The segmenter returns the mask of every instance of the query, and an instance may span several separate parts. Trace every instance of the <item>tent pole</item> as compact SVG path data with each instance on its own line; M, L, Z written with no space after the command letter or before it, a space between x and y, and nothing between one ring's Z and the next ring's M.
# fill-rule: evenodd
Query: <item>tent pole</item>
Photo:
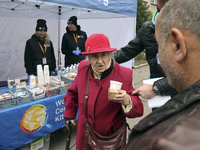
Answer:
M58 13L58 62L57 66L58 68L61 64L61 55L60 42L60 28L61 14L61 6L58 6L58 10L59 8Z

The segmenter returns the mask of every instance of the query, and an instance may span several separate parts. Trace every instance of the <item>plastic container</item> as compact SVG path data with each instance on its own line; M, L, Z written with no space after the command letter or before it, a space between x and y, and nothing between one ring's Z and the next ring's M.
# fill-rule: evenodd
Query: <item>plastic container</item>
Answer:
M29 90L27 88L23 87L24 88L15 89L11 90L15 97L17 97L17 105L20 105L32 102L33 100L33 93Z
M61 86L59 86L59 94L66 94L69 87L69 84Z
M63 81L57 77L55 76L54 76L50 78L51 82L52 82L58 86L59 86L59 94L66 94L69 86L71 85L71 83L69 84Z
M61 76L61 80L70 85L72 84L73 80L73 79L68 78L66 74L65 76Z
M33 94L33 99L36 100L41 99L45 97L45 91L43 89L39 88L34 88L30 90Z
M15 97L13 93L10 91L3 90L5 91L0 91L0 111L8 108L15 107L17 104L17 97Z
M45 91L45 95L46 97L50 97L53 96L58 95L59 90L59 86L55 85L55 84L51 82L43 85L38 86Z

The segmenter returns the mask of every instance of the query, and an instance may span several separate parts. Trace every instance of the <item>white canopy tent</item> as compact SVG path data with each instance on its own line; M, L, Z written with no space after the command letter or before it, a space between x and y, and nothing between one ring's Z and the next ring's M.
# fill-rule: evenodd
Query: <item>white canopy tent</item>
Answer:
M24 66L24 50L26 41L34 34L36 25L36 21L41 18L47 20L48 33L53 44L56 57L56 60L59 60L58 56L60 49L61 42L63 34L66 32L67 21L69 17L75 15L78 19L78 23L81 27L81 30L85 31L89 37L92 33L104 33L110 39L111 47L120 49L119 48L126 45L135 35L136 16L137 8L137 0L130 1L128 0L97 0L89 1L77 0L71 2L67 0L53 0L46 2L47 1L29 0L0 0L0 22L1 26L0 31L1 35L0 40L0 81L7 81L9 77L9 79L14 79L18 78L22 79L26 79L27 77ZM122 65L131 68L132 66L132 61L127 62ZM63 60L64 55L61 54L62 65L64 65Z

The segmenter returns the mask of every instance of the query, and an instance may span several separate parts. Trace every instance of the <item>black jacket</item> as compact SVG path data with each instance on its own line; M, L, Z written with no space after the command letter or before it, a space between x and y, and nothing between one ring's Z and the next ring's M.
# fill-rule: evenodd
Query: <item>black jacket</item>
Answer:
M178 93L175 88L172 88L169 83L169 82L166 77L164 78L163 78L154 82L154 84L157 88L159 92L159 95L164 96L168 96L169 95L173 97L174 96Z
M200 138L199 134L200 128L200 80L192 85L186 88L175 96L165 104L151 113L143 119L136 125L133 127L132 132L129 137L128 143L126 147L126 150L168 150L195 150L200 148Z
M65 53L65 66L67 67L68 65L75 64L79 63L80 61L86 58L86 57L81 54L78 56L73 54L72 51L77 49L75 48L78 47L79 47L79 50L80 48L81 52L84 52L85 50L85 42L87 38L87 34L83 31L80 30L80 26L78 24L77 27L77 31L73 32L68 29L68 27L66 27L66 32L63 36L62 41L62 45L61 50L64 55ZM78 46L77 45L77 44L74 38L73 33L76 35L77 33L78 39Z
M45 42L40 40L35 33L34 35L32 35L31 39L27 40L25 48L24 57L24 59L26 71L28 74L28 75L32 74L37 75L37 65L39 64L43 65L43 63L42 59L44 56L44 55L38 42L42 45L43 49L45 49L44 46ZM56 62L55 58L53 45L51 41L50 40L50 44L47 44L47 49L45 55L47 61L47 65L49 65L49 70L51 71L55 71L56 66Z
M143 24L140 30L135 38L129 42L126 46L122 48L117 51L113 52L116 62L121 63L125 62L132 59L144 50L145 50L146 54L146 59L150 67L150 78L162 77L166 76L165 75L159 64L157 64L157 60L156 55L158 52L158 45L155 38L155 27L152 21L148 21L144 23Z
M116 62L121 63L125 62L132 59L133 58L143 51L145 48L146 58L146 59L150 67L150 78L165 77L165 75L160 65L158 64L157 63L157 58L156 56L158 52L158 46L157 42L155 38L155 25L151 22L153 21L148 21L144 23L143 24L140 30L135 38L129 42L126 46L122 48L117 51L113 52ZM177 92L175 89L170 86L167 80L167 78L165 78L161 80L157 80L155 83L159 91L160 95L169 95L173 96L178 93Z

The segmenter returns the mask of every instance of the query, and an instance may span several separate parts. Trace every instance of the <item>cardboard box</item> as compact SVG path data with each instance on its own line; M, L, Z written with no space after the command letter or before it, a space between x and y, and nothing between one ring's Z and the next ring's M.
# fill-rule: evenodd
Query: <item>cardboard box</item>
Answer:
M28 144L22 146L15 150L49 150L50 140L50 134L47 135L39 139Z

